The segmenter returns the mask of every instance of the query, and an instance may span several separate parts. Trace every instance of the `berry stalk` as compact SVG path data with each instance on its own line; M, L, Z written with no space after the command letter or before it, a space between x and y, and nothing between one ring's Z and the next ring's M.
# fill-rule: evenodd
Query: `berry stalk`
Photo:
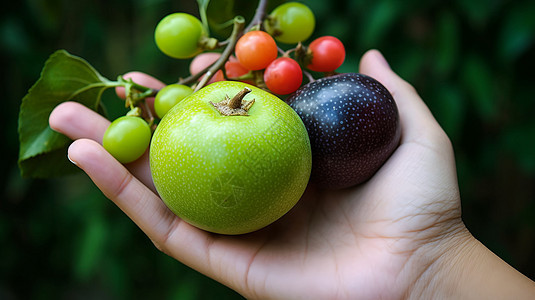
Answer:
M236 44L238 39L241 35L243 31L245 25L245 21L243 17L238 16L234 18L234 24L232 33L228 40L229 41L218 60L211 66L210 66L202 80L199 82L195 88L195 92L196 91L202 88L213 76L216 72L224 67L224 65L234 50ZM199 72L200 75L202 72Z
M260 0L255 12L255 14L252 19L248 26L245 28L245 32L249 32L252 28L256 26L261 27L266 14L267 0Z

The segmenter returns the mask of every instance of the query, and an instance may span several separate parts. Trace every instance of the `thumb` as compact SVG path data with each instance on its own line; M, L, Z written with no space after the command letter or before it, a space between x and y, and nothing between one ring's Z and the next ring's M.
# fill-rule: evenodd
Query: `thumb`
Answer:
M392 95L398 107L400 118L402 134L402 138L401 143L412 141L420 141L425 140L435 142L450 143L444 132L433 116L431 112L413 87L395 73L381 53L377 50L368 50L361 59L359 71L364 74L376 79L386 87Z

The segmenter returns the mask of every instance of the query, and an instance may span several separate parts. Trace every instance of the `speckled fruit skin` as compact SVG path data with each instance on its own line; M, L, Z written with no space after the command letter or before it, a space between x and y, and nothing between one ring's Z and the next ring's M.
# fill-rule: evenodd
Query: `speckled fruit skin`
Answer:
M178 216L192 225L211 232L226 234L241 234L258 230L277 220L291 209L301 197L307 185L311 170L311 152L310 143L304 124L296 113L284 102L271 94L245 83L230 81L222 81L211 84L186 98L172 108L160 122L151 141L150 156L150 166L155 186L164 203ZM247 86L252 90L243 100L256 99L247 116L222 116L208 101L219 102L227 95L232 97Z
M393 98L386 88L374 79L365 75L354 73L346 73L323 78L308 84L302 87L286 100L302 119L308 131L312 147L313 159L313 166L311 180L321 187L328 189L340 189L350 187L361 183L369 179L383 164L387 160L399 143L400 137L400 130L398 109Z

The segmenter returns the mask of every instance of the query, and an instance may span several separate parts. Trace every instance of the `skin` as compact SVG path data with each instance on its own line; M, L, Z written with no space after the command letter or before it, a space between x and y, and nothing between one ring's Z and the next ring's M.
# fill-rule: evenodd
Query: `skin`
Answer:
M460 198L451 143L413 87L395 74L378 51L372 50L363 55L360 65L360 72L375 78L385 85L393 95L398 105L401 122L402 136L400 145L383 167L366 184L340 191L321 191L310 185L296 207L276 223L255 233L239 236L222 236L201 231L180 220L167 209L156 194L150 175L147 155L125 167L116 161L100 146L103 132L109 122L93 112L76 103L64 103L57 107L50 116L50 127L76 140L69 148L69 159L85 171L106 196L117 204L147 235L160 250L249 298L314 299L396 299L403 298L426 299L458 298L469 299L530 299L535 293L535 284L494 255L470 234L461 219Z
M206 52L198 55L193 58L190 64L189 69L192 75L196 74L200 72L205 68L217 61L221 55L220 53L210 52ZM214 75L208 82L208 84L219 81L223 81L225 79L222 70L218 70Z

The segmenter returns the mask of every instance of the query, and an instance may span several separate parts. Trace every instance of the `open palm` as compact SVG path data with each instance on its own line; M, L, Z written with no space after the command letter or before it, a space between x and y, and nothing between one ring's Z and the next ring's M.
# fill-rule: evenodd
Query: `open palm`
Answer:
M254 233L237 236L228 236L213 234L197 229L182 221L168 210L157 195L151 180L147 155L125 167L113 159L100 145L104 131L109 122L90 110L76 103L64 103L54 110L50 118L51 127L76 140L69 149L69 158L86 172L107 197L114 201L151 239L159 249L195 269L221 282L249 298L319 299L334 298L370 299L403 297L408 295L417 280L441 254L436 245L444 243L456 232L463 232L465 229L460 217L460 206L452 147L448 139L414 89L392 72L380 54L373 50L366 53L361 60L360 72L376 78L389 89L398 105L401 120L402 134L400 145L383 167L366 183L354 188L337 191L320 190L310 185L296 207L274 224Z

